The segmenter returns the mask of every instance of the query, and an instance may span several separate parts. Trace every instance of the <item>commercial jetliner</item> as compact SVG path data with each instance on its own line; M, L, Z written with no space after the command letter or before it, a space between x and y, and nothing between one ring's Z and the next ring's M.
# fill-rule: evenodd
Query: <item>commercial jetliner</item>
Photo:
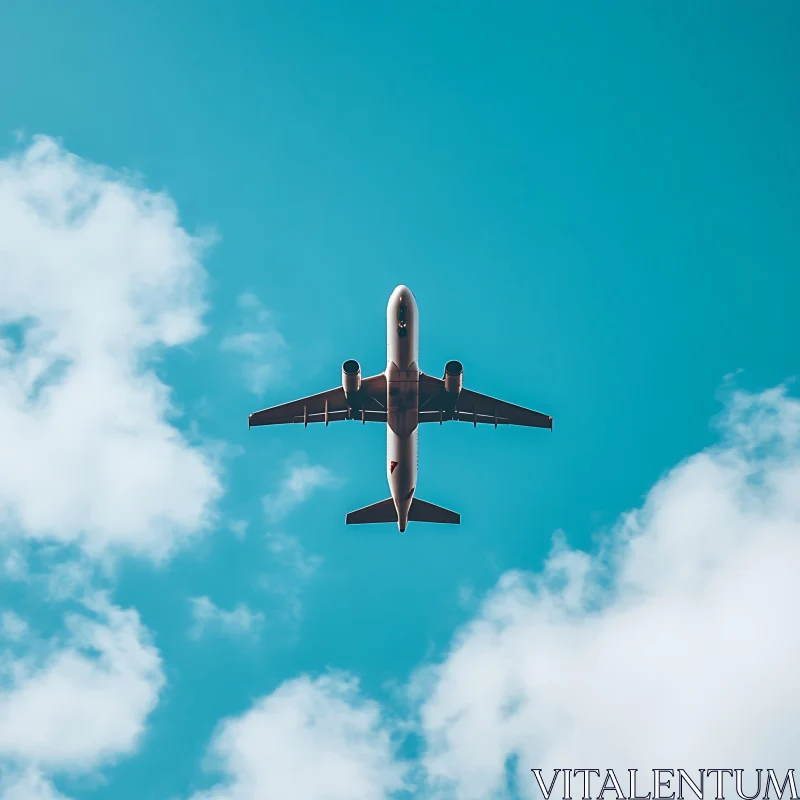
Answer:
M387 423L387 477L392 497L346 514L346 524L360 524L396 522L401 533L405 531L408 521L459 524L461 515L415 497L418 463L418 423L457 421L498 425L503 424L552 429L552 417L463 388L463 367L459 361L449 361L445 367L443 380L420 372L418 361L418 308L413 293L401 284L392 292L387 309L387 366L385 372L362 379L360 365L356 360L346 360L342 366L342 385L327 391L253 413L249 418L249 426L300 423L306 426L310 423L350 420Z

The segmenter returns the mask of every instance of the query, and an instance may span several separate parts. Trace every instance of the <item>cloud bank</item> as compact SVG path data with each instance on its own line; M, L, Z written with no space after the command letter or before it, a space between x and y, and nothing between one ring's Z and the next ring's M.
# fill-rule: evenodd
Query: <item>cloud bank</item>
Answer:
M758 394L734 393L720 422L721 443L680 463L652 488L642 508L623 517L598 555L571 550L560 537L542 574L512 572L504 575L476 618L455 639L445 659L418 674L415 687L421 698L420 731L426 744L424 762L430 789L461 800L484 798L507 789L507 768L517 756L515 779L522 797L539 796L530 769L581 768L633 768L792 767L800 744L795 721L800 711L800 640L795 633L800 603L795 587L800 556L800 404L781 388Z
M208 241L190 236L181 226L171 198L142 189L131 177L85 162L48 137L35 137L28 148L0 160L0 479L0 574L6 580L39 584L42 600L58 603L68 600L81 611L65 615L63 629L48 640L39 637L29 621L6 609L0 616L0 796L36 800L62 798L51 781L62 774L90 773L136 751L165 682L160 656L135 610L119 608L91 588L95 568L123 552L160 561L209 524L221 491L219 467L211 452L179 431L169 389L156 371L167 350L188 345L203 333L205 273L199 260Z
M169 391L154 369L155 359L162 351L189 343L202 333L204 272L199 261L205 242L185 233L170 197L141 189L124 176L84 162L47 137L36 137L26 151L0 160L0 402L0 534L59 543L76 543L93 556L120 550L159 559L207 523L213 504L221 492L216 466L209 454L189 442L170 421L174 414Z

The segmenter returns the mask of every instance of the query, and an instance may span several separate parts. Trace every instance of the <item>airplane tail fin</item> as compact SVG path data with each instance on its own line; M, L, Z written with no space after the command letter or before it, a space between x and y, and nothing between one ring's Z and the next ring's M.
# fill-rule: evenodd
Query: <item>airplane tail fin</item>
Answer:
M346 524L367 524L397 522L398 518L393 499L389 498L346 514ZM416 498L414 498L409 509L408 521L450 524L460 524L460 514Z

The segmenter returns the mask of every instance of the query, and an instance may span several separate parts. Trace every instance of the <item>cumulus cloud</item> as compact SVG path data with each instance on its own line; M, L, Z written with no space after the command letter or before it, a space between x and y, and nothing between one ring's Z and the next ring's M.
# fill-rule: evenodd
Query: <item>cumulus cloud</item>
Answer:
M220 488L214 458L183 436L171 421L175 414L168 388L154 371L155 358L166 348L186 345L202 333L204 271L199 261L206 241L191 236L180 226L175 206L167 195L147 192L126 177L82 161L47 137L37 137L25 151L0 160L0 431L0 520L5 530L37 540L78 544L93 555L120 549L160 559L206 523Z
M303 800L382 800L403 787L404 768L396 758L395 746L389 729L382 719L379 705L360 698L357 681L342 675L330 675L313 680L305 676L286 682L271 694L259 700L244 714L223 721L212 742L210 755L225 777L212 788L195 794L192 800L249 800L253 798L290 798Z
M265 496L263 500L264 512L268 520L274 523L283 519L287 516L299 505L311 496L316 489L330 486L335 483L333 475L330 470L321 465L298 464L289 466L286 476L282 479L274 492Z
M246 386L252 393L261 395L269 382L281 376L286 368L286 342L275 325L272 316L256 295L250 292L243 292L236 301L241 318L237 332L230 334L223 339L220 346L223 351L239 354L243 359L243 366Z
M135 750L142 735L146 719L155 707L164 682L161 660L136 612L111 605L101 594L90 600L86 613L68 615L66 619L67 641L32 646L28 657L14 657L7 653L0 659L5 667L0 696L0 763L21 765L34 771L21 773L7 780L39 781L40 773L68 770L88 771Z
M721 443L680 463L652 488L642 508L623 516L598 553L590 554L571 549L559 536L543 573L508 572L485 601L480 614L457 635L445 659L418 672L414 682L429 787L459 800L485 798L507 789L507 770L517 756L515 780L523 797L539 795L530 768L542 767L549 782L553 768L581 767L626 768L791 767L800 744L795 723L800 711L800 642L795 631L800 602L795 588L800 557L800 403L780 388L759 394L733 393L720 423Z
M256 636L260 633L264 623L264 616L262 612L253 612L244 604L240 603L230 611L219 608L206 596L190 599L194 623L188 635L197 640L210 628L219 630L226 634Z

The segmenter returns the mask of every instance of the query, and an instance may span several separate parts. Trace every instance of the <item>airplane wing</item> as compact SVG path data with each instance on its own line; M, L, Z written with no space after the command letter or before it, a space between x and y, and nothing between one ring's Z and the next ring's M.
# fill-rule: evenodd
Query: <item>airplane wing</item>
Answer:
M362 422L371 421L387 422L386 406L387 393L385 375L382 373L362 380L360 390L348 400L342 386L317 394L255 412L249 416L249 427L267 425L298 423L308 424L318 422L328 423L347 419L358 420Z
M472 422L476 427L478 423L498 425L503 424L552 429L552 417L545 414L466 389L462 389L456 398L445 390L444 380L421 373L419 387L419 422L440 422L454 420Z

